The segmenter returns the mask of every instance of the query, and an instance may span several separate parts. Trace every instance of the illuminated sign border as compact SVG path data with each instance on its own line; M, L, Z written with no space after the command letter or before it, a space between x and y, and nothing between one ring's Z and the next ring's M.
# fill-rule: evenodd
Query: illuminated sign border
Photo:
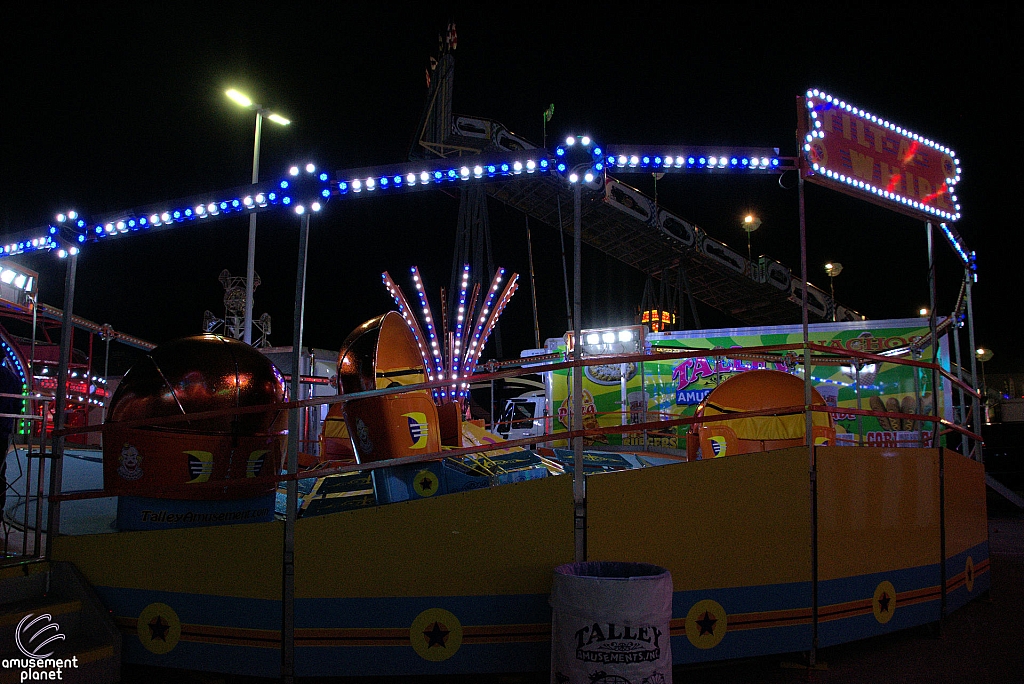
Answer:
M811 89L806 92L803 147L802 152L809 171L813 172L808 178L859 196L864 195L875 203L928 219L937 218L952 222L959 220L961 216L959 203L954 191L961 174L960 163L952 149L856 107L838 98L817 89ZM954 211L947 211L915 198L886 187L881 187L829 164L826 155L821 154L827 137L818 112L831 109L839 109L858 119L890 131L914 144L926 146L948 157L952 163L945 170L944 186L937 190L935 194L948 192Z

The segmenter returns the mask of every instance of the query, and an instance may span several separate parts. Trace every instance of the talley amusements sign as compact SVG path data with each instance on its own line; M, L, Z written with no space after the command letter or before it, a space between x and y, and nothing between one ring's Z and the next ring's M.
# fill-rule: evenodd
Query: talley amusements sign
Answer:
M930 220L954 222L960 218L960 210L954 189L960 178L959 162L951 149L858 108L840 99L815 89L808 91L800 101L802 110L798 115L802 137L803 172L809 180L913 216Z

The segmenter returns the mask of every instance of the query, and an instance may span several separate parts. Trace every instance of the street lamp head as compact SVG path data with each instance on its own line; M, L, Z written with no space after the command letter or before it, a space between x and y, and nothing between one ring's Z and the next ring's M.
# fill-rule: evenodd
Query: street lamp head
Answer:
M839 275L842 271L843 267L841 263L837 262L830 262L825 264L825 270L827 275L831 278Z
M926 307L921 307L919 310L919 316L924 317L928 316L930 312L928 308Z
M762 222L763 221L752 214L748 214L743 218L742 228L749 233L758 229Z
M984 363L990 360L995 354L989 349L979 347L976 351L976 355L979 360Z
M245 95L237 90L232 88L225 91L225 95L230 99L241 106L248 108L253 106L253 101Z
M225 90L225 95L234 102L239 105L248 109L255 109L260 115L264 115L271 121L280 125L289 125L292 121L276 113L270 112L258 104L256 104L248 96L233 88Z

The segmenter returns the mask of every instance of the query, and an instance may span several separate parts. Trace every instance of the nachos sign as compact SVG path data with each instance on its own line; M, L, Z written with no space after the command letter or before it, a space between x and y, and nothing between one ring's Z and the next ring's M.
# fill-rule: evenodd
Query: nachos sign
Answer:
M807 91L799 118L802 146L803 172L808 180L873 202L912 216L932 220L955 222L960 218L960 209L955 191L961 172L955 153L949 148L815 88Z

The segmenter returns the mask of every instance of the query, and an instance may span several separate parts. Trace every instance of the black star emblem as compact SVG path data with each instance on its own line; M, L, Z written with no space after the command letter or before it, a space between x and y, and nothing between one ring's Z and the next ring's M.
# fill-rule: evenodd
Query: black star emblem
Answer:
M158 615L152 620L148 624L151 634L151 640L156 640L167 641L167 634L170 625L164 620L162 616Z
M429 629L424 631L423 634L428 641L427 648L437 646L445 649L447 639L450 633L442 623L434 622Z
M431 478L425 477L420 480L420 488L424 491L428 491L432 489L432 483Z
M887 595L884 591L878 600L881 612L888 612L891 599L892 598Z
M716 622L717 624L717 619L706 610L701 618L695 621L699 628L699 632L698 636L709 635L713 635Z

